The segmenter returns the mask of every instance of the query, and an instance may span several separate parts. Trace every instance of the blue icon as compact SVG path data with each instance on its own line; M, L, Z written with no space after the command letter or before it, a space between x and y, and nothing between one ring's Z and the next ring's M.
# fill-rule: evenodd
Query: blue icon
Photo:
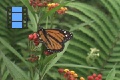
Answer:
M22 7L12 7L12 12L22 12Z
M12 28L22 28L22 22L12 22Z
M12 13L12 21L22 21L22 13Z
M25 7L8 7L7 10L7 17L8 27L13 29L16 28L20 29L27 28L27 8ZM24 19L24 17L25 17L25 18Z

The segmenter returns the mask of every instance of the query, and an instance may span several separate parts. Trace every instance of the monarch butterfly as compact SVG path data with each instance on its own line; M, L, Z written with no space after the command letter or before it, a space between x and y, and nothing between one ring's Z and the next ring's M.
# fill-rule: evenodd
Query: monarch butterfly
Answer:
M64 48L64 43L71 39L73 37L72 33L69 32L65 30L57 29L44 29L42 28L37 31L37 32L39 40L41 43L45 44L46 47L48 52L61 52Z

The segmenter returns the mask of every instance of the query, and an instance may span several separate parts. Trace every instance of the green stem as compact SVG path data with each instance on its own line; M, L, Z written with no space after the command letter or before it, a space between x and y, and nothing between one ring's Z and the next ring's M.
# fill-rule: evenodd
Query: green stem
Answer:
M46 23L46 30L48 26L48 18L47 16Z
M30 74L31 80L33 80L33 68L31 66L30 70Z
M55 14L54 13L51 17L51 24L50 28L52 28L54 19Z
M39 19L37 24L39 24L42 22L41 18L42 20L42 15L43 17L45 13L43 12L46 11L46 8L41 8L39 12Z
M57 56L55 54L53 58L53 59L52 59L45 64L47 65L45 65L43 70L45 70L45 71L42 71L42 75L40 80L43 80L44 76L46 75L46 70L49 65L51 61L52 62L55 57ZM48 71L48 70L47 69L47 71ZM44 72L44 73L43 74L43 72Z
M60 73L60 80L62 80L62 75Z

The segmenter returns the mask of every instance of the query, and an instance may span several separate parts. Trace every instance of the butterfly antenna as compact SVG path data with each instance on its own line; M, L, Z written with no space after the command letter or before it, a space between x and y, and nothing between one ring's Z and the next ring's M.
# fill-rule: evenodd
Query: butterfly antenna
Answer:
M40 24L38 24L37 27L37 32L38 34L41 28Z
M38 29L36 30L39 30L43 28L39 25L41 24L36 25L39 27L37 27Z

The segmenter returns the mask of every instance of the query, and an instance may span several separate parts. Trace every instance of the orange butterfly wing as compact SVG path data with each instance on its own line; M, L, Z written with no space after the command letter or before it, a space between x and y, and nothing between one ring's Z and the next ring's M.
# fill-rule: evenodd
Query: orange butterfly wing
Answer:
M44 43L47 48L48 51L53 52L57 52L62 51L64 47L64 43L70 39L71 39L73 35L69 32L64 30L54 29L40 29L38 32L38 34L40 42Z

